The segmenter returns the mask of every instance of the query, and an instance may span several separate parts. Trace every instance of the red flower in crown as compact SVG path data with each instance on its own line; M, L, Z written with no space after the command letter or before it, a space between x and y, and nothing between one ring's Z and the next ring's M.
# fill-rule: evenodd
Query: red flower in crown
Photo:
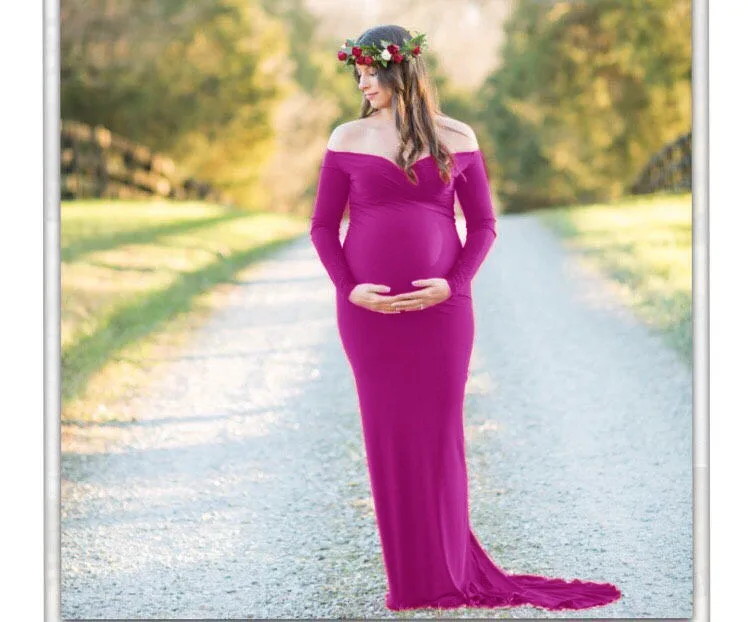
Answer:
M386 68L389 62L399 64L410 58L414 58L422 54L427 48L424 34L417 34L406 41L403 46L383 40L376 43L355 45L353 39L346 39L337 52L337 59L347 64L354 64L371 66L377 63Z

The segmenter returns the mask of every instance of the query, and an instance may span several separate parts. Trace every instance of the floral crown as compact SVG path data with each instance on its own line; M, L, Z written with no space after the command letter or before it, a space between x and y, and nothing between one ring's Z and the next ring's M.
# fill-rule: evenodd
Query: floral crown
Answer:
M381 47L374 45L356 45L352 39L346 39L337 53L338 59L348 65L360 64L365 65L371 65L377 62L386 68L390 61L398 64L410 57L415 57L428 49L425 39L425 34L419 34L409 39L402 46L380 39Z

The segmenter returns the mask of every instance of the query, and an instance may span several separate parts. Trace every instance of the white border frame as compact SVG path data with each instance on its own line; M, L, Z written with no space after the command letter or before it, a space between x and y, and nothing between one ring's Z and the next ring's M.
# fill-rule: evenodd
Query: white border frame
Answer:
M43 24L44 66L44 352L44 561L45 620L61 620L60 585L60 380L60 199L60 147L59 0L44 0ZM709 415L709 396L708 233L708 0L692 0L693 144L693 247L692 280L694 365L693 382L693 553L693 621L702 622L709 620Z
M45 588L45 620L61 620L60 567L60 490L61 472L60 468L61 356L60 321L61 310L60 273L60 129L59 0L44 0L43 20L44 46L43 50L44 84L44 169L43 173L44 203L43 233L44 239L44 420L44 488L45 510L44 514Z
M708 51L709 47L708 0L692 0L692 259L693 411L693 440L692 444L693 472L693 601L692 620L700 622L709 620L710 603L709 576L709 523L709 362L709 290L708 169L709 138L708 129Z

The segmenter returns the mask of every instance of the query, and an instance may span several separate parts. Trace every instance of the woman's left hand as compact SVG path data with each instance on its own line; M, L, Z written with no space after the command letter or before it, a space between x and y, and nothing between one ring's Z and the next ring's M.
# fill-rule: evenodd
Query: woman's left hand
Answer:
M451 291L446 279L435 277L436 278L421 279L410 282L415 286L422 288L417 291L404 293L393 296L392 308L401 311L418 311L438 304L448 299L451 295Z

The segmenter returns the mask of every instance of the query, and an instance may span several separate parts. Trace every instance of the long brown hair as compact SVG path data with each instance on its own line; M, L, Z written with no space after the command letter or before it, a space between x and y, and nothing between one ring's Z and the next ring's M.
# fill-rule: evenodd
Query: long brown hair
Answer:
M396 161L399 166L404 169L411 183L418 183L412 167L426 145L438 164L440 171L440 177L446 184L450 180L452 167L454 163L453 156L437 136L435 116L443 114L439 107L438 95L429 78L426 64L421 55L410 57L400 63L389 62L386 68L377 63L378 81L392 90L392 104L396 129L400 139ZM384 40L401 46L412 37L408 30L398 25L381 25L370 28L358 37L356 44L381 46L380 40ZM365 118L377 111L364 96L359 118ZM354 64L353 77L358 82L356 66Z

